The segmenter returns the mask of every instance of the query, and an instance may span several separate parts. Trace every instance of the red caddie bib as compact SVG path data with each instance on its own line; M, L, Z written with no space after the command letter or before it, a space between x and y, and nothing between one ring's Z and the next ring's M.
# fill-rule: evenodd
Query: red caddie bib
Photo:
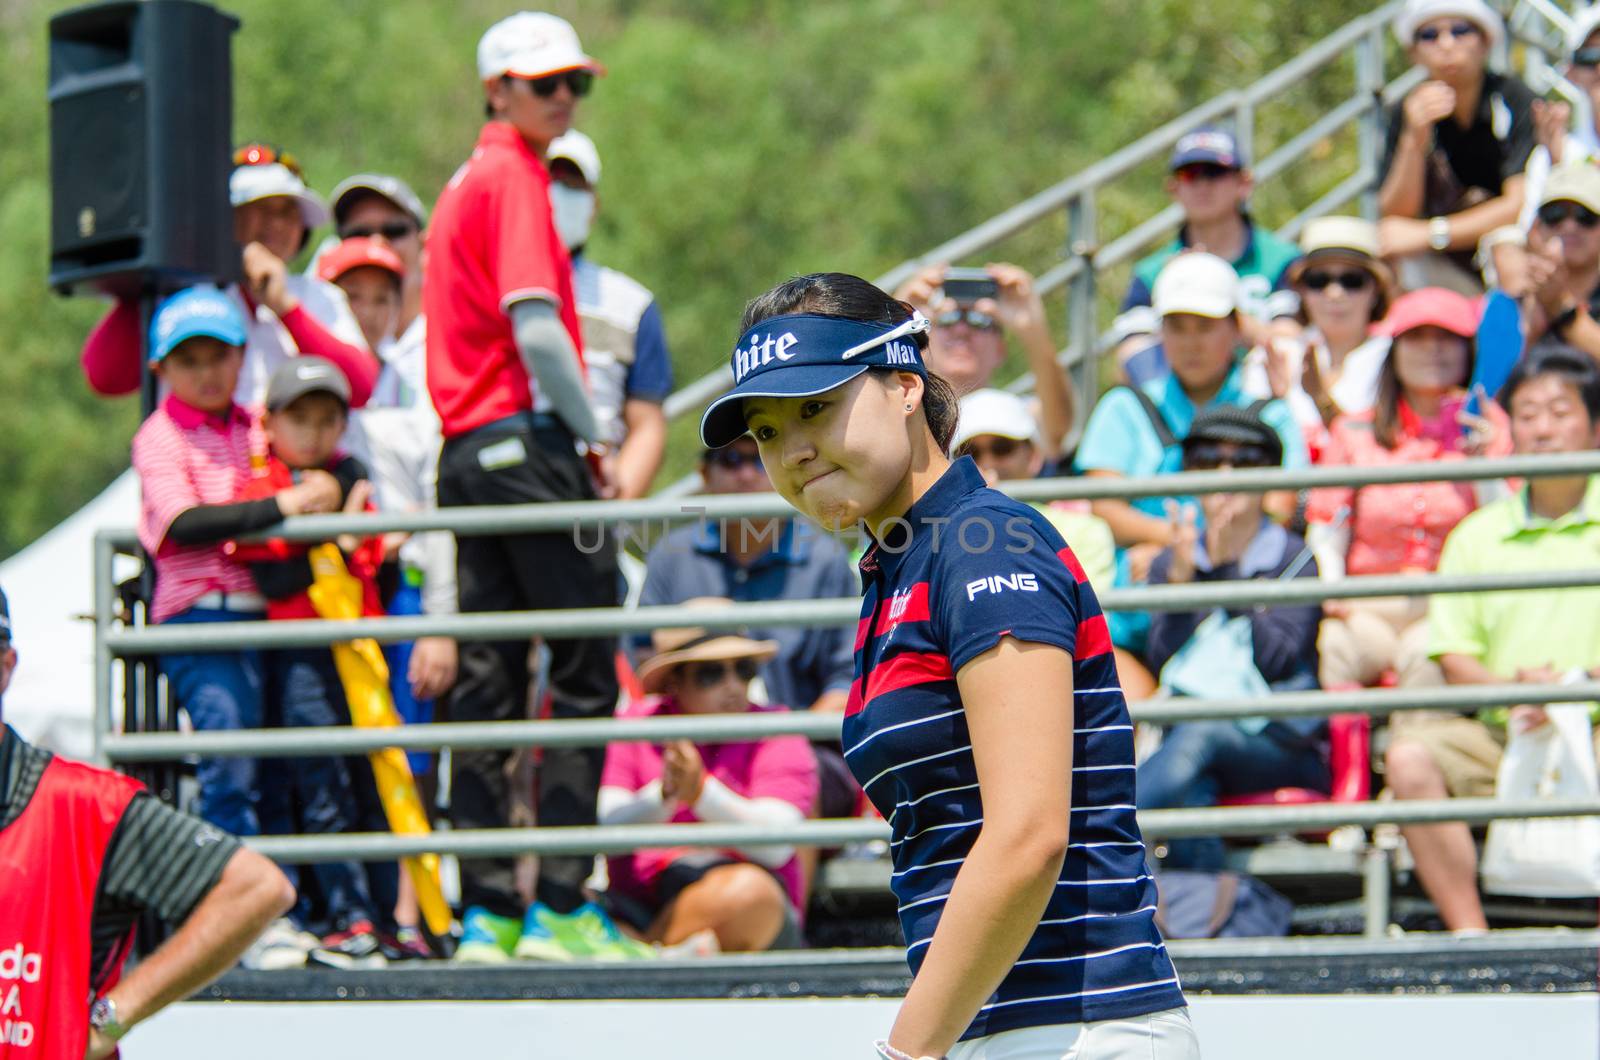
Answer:
M119 979L131 936L116 947L105 968L91 969L91 918L107 847L129 803L144 787L129 777L54 757L48 764L29 803L15 821L0 832L0 1060L82 1060L88 1041L88 1018L92 986L103 992Z

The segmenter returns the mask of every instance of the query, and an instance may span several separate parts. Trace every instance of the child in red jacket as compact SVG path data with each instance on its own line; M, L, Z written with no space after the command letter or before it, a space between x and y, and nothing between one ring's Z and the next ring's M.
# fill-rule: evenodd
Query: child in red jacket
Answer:
M252 476L238 500L269 496L296 482L302 472L314 469L329 471L342 486L345 512L366 511L372 491L363 465L337 449L348 419L351 385L337 366L320 357L303 356L284 363L270 378L262 427L269 451L252 456ZM364 761L338 757L295 757L268 761L279 775L267 789L289 804L273 817L291 820L303 834L338 833L382 826L381 808L375 822L368 803L376 799ZM348 706L330 647L284 648L264 653L268 724L285 727L350 725ZM377 932L378 904L361 865L351 861L316 865L313 870L323 896L329 930L309 960L343 968L376 966L385 962L384 945ZM229 543L226 551L247 566L266 600L270 620L318 618L308 593L313 581L308 544L274 540L262 543ZM363 583L363 614L382 615L375 579L382 556L382 539L371 539L345 548L347 568ZM299 916L310 915L303 901Z

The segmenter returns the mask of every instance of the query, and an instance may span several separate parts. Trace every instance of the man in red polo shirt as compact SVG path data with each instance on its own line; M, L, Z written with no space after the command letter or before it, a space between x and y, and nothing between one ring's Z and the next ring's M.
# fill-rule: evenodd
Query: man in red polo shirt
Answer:
M595 458L600 435L584 384L579 321L570 260L552 220L544 156L551 141L571 128L575 107L602 68L584 52L572 26L552 14L522 12L493 25L480 41L477 58L489 118L472 153L437 201L429 234L423 293L427 330L427 384L443 428L437 494L440 507L582 500L597 495L580 444ZM615 925L582 894L592 858L543 857L535 901L526 911L517 899L511 859L464 859L461 864L465 930L457 958L477 962L619 954L623 947ZM570 532L460 538L457 562L460 611L481 612L611 606L616 603L616 559L609 546L594 554L580 549ZM463 646L458 681L446 710L450 720L496 720L523 717L529 685L528 642L523 640ZM614 638L550 640L549 684L555 717L607 716L615 706ZM538 775L538 812L541 825L593 825L604 749L546 749ZM507 751L470 751L453 754L452 819L456 828L505 827L508 821Z

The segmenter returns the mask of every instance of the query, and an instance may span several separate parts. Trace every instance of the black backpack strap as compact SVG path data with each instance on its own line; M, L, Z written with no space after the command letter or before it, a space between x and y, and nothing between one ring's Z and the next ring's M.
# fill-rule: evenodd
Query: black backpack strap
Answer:
M1164 450L1178 445L1179 441L1171 429L1160 410L1149 396L1138 386L1130 386L1125 388L1130 391L1145 413L1161 445Z
M1248 407L1247 411L1253 416L1260 417L1265 407L1271 403L1275 399L1271 398L1262 398L1255 401Z

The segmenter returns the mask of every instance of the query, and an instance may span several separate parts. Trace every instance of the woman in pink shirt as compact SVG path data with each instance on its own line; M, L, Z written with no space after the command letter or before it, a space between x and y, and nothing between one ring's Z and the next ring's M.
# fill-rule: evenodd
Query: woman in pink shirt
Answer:
M1479 455L1500 457L1510 453L1509 425L1502 409L1486 400L1480 416L1468 415L1466 387L1472 373L1478 311L1471 300L1448 290L1427 287L1399 298L1380 328L1394 339L1392 349L1379 370L1376 401L1369 411L1337 417L1330 429L1321 464L1358 466L1453 461ZM1314 490L1307 511L1308 535L1324 578L1434 571L1447 533L1480 503L1473 483L1428 482ZM1443 684L1442 674L1427 654L1426 597L1416 596L1327 602L1320 640L1322 687L1332 690L1371 686L1393 669L1402 687Z
M683 847L641 850L608 858L608 903L619 920L631 924L644 939L672 947L710 930L723 951L752 951L799 946L803 896L801 868L792 844L730 849ZM805 819L818 794L817 761L803 736L778 736L754 741L700 744L681 739L664 745L619 741L608 748L599 796L598 816L601 824L648 824L702 822L786 825ZM777 653L777 643L692 628L659 631L654 638L655 654L640 666L639 680L650 696L624 716L735 714L773 709L750 703L749 686L760 664ZM685 607L728 603L727 599L703 598L686 602Z

